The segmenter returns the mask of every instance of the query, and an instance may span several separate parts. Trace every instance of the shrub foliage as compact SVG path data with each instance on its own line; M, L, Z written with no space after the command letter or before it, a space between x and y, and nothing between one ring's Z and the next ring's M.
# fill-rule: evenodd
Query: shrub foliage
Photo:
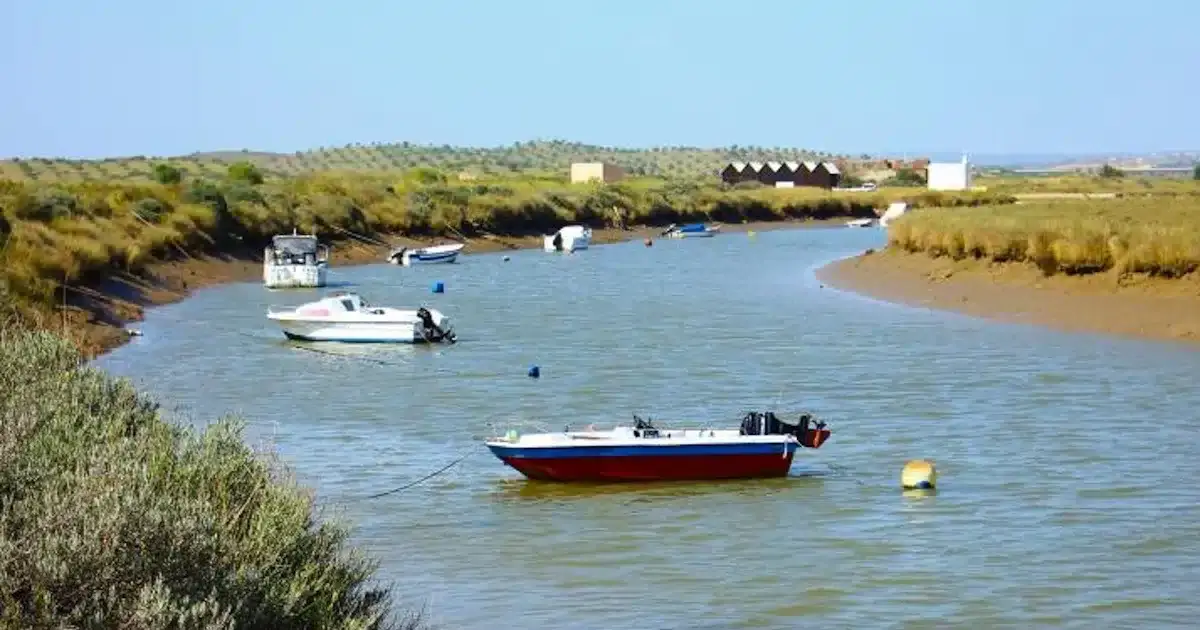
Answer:
M370 586L374 564L346 547L347 529L315 519L312 496L287 479L279 462L244 445L239 421L226 418L199 431L165 422L155 404L128 384L82 364L72 345L50 334L6 328L0 335L0 491L0 628L380 628L388 625L388 591Z

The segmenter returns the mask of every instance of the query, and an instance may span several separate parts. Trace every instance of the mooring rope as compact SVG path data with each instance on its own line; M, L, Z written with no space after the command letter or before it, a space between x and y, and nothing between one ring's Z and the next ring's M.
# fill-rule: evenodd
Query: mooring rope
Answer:
M366 496L363 500L368 500L380 498L387 496L406 490L440 475L449 470L477 452L473 449L468 451L458 458L452 461L448 464L422 477L393 489Z

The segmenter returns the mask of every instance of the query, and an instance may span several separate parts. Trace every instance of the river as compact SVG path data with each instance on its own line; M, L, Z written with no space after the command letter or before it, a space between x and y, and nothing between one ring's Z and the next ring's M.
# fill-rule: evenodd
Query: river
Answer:
M263 317L267 305L305 302L313 292L270 293L254 282L216 287L148 313L141 337L97 361L105 370L132 378L182 419L203 420L234 412L248 417L253 440L269 439L327 505L354 523L356 541L381 561L381 577L393 583L401 606L423 607L445 628L1052 627L1184 627L1200 616L1200 418L1200 353L1164 344L1063 333L884 303L820 286L812 271L831 260L883 244L878 230L794 229L681 241L631 242L564 255L530 251L460 257L459 264L404 268L381 265L335 268L333 278L375 303L402 306L428 301L455 319L461 343L449 347L355 346L338 351L351 357L302 351L290 343ZM629 419L634 411L666 423L729 422L754 408L808 409L829 422L834 435L819 451L800 451L789 479L721 483L580 487L528 483L478 443L492 424L558 428ZM940 486L936 494L903 493L898 486L902 464L913 457L938 461ZM374 500L363 499L418 478L470 452L461 464L413 488ZM541 379L526 377L530 364L540 365ZM429 292L434 280L445 282L445 294Z

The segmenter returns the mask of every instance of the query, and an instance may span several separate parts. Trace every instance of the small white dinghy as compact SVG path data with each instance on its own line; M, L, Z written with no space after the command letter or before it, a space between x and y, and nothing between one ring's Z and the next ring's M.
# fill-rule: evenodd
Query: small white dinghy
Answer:
M876 219L868 218L861 219L857 219L846 222L846 226L853 228L861 228L870 227L875 224Z
M562 228L552 235L544 236L544 251L551 252L560 251L571 252L588 248L592 237L592 231L589 227L578 225L570 225Z
M899 218L910 211L907 202L900 201L891 203L887 209L880 218L878 223L880 227L886 228L891 222Z
M399 265L410 266L414 264L445 263L453 263L466 244L460 243L452 243L419 248L400 247L391 251L387 258L388 262Z
M286 337L291 340L372 343L455 343L457 338L448 317L435 309L421 308L410 310L370 305L356 293L341 292L294 308L280 309L268 308L267 317L279 324Z
M712 237L720 232L721 225L709 225L702 223L694 223L681 226L672 224L660 234L661 236L671 238L701 238Z

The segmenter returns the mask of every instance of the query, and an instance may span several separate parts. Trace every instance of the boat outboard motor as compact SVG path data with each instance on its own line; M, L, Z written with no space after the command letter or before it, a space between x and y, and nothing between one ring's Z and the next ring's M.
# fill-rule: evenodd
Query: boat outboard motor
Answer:
M562 251L563 249L562 236L561 232L557 232L552 242L553 246L556 251Z
M426 341L431 343L435 342L446 341L450 343L456 343L456 337L452 331L445 331L438 326L433 320L433 316L428 309L422 307L418 309L416 314L422 325L422 334Z
M399 247L401 248L394 249L389 256L389 260L396 264L399 264L403 262L403 254L407 251L408 247Z

